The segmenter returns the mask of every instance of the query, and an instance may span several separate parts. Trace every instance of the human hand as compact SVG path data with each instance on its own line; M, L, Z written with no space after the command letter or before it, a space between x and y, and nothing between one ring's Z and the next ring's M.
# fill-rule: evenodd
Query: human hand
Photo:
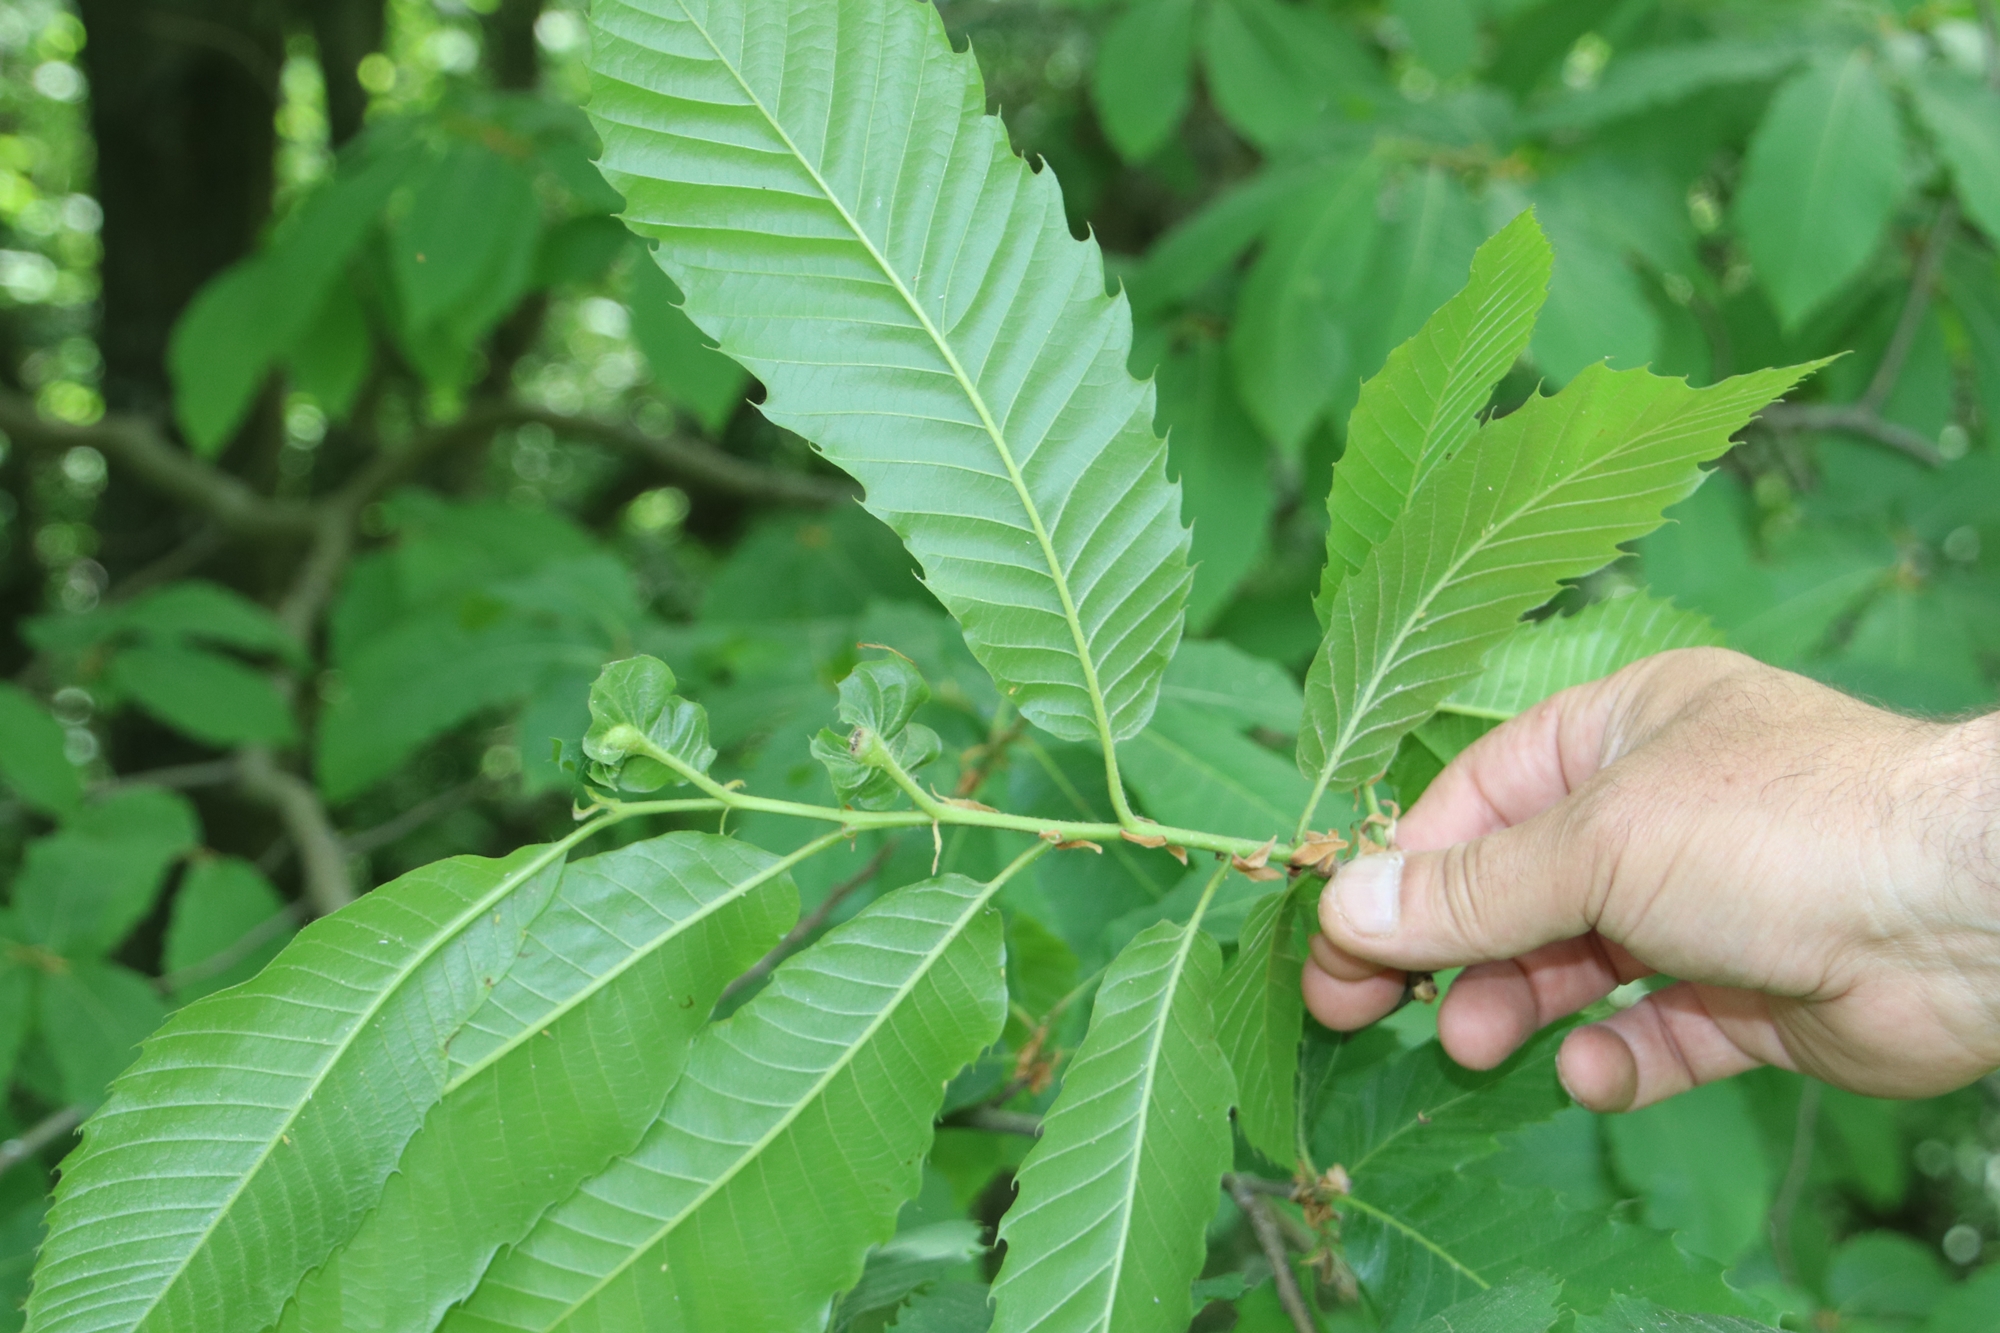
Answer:
M1459 1064L1482 1069L1499 1064L1535 1030L1657 970L1681 979L1608 1019L1568 1034L1557 1067L1572 1097L1596 1111L1628 1110L1764 1063L1800 1071L1863 1094L1911 1097L1943 1093L2000 1066L2000 715L1952 726L1902 718L1732 652L1702 648L1665 653L1554 697L1481 737L1440 775L1396 828L1399 853L1358 857L1325 888L1303 985L1309 1010L1329 1027L1352 1031L1389 1013L1404 991L1404 971L1465 966L1437 1015L1442 1045Z

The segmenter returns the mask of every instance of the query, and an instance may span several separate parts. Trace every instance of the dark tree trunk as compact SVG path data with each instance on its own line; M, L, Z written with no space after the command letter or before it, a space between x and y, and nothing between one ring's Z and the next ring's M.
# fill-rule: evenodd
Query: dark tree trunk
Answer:
M361 129L369 96L358 80L357 68L363 57L382 48L385 32L383 0L303 0L313 32L326 93L330 140L336 149Z
M482 20L484 30L485 62L496 87L508 90L531 90L538 84L539 56L533 29L542 9L542 0L500 0L498 8Z
M82 57L92 90L91 121L96 149L97 196L103 208L102 323L100 334L106 401L113 409L160 410L169 400L164 354L173 322L203 283L251 249L271 209L278 79L283 59L282 15L273 0L80 0L80 10L89 38Z
M167 416L172 397L165 361L171 328L206 281L253 249L272 207L279 78L285 51L281 0L79 0L88 40L82 58L90 83L97 197L103 209L99 344L104 361L103 392L109 409ZM176 548L188 536L183 516L160 503L156 494L114 470L93 519L102 539L97 556L115 584ZM254 413L250 431L272 430L275 412Z

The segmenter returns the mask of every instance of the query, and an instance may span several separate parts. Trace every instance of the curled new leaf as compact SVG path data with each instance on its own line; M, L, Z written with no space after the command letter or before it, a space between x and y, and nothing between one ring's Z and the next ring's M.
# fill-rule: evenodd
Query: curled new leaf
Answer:
M841 720L859 726L865 726L885 738L896 734L908 727L918 709L932 697L927 682L912 663L899 656L860 662L839 685L837 713Z
M937 759L943 746L935 731L912 720L917 709L930 698L929 687L914 665L899 657L862 662L840 683L837 716L852 729L846 737L826 728L811 740L811 752L827 769L843 804L859 810L889 809L896 804L902 791L888 770L889 762L909 774Z
M645 793L688 780L662 757L670 757L694 772L705 772L717 754L709 742L706 710L674 693L677 679L664 662L642 655L606 665L592 688L588 702L593 723L582 741L589 779L603 786Z

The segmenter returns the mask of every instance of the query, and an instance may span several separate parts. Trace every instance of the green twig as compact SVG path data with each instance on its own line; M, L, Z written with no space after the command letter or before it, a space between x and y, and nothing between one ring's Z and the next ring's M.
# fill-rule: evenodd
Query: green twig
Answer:
M1191 938L1198 928L1203 917L1219 887L1231 868L1230 861L1224 860L1217 868L1207 883L1186 927L1186 935Z
M75 1132L92 1108L81 1103L61 1108L21 1134L0 1144L0 1175L56 1142Z
M1303 842L1310 828L1318 806L1327 790L1334 766L1330 763L1322 766L1293 832L1293 843Z
M1956 198L1948 196L1941 205L1912 272L1909 288L1893 334L1869 383L1857 405L1868 412L1879 413L1892 394L1930 308L1932 291L1948 245L1957 231L1958 213Z
M1050 842L1117 842L1134 826L1175 846L1233 856L1251 857L1266 848L1263 841L1162 825L1050 820L943 803L925 793L904 773L898 783L919 807L911 811L860 811L755 796L723 785L652 742L641 740L635 749L665 766L704 793L704 797L645 802L626 802L601 797L593 809L616 810L624 817L638 814L727 809L774 814L837 824L852 831L945 825L983 827L1032 834ZM1273 844L1267 854L1280 862L1293 850L1287 845ZM889 767L893 779L901 771Z

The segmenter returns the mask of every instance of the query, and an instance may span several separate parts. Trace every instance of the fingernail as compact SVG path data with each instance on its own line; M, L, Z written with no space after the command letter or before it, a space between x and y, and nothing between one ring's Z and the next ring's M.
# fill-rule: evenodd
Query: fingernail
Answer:
M1556 1072L1559 1085L1573 1106L1583 1106L1582 1102L1570 1084L1559 1055L1556 1065Z
M1362 936L1385 936L1395 933L1400 921L1400 891L1404 862L1402 852L1359 856L1338 870L1332 886L1336 910L1352 930Z

